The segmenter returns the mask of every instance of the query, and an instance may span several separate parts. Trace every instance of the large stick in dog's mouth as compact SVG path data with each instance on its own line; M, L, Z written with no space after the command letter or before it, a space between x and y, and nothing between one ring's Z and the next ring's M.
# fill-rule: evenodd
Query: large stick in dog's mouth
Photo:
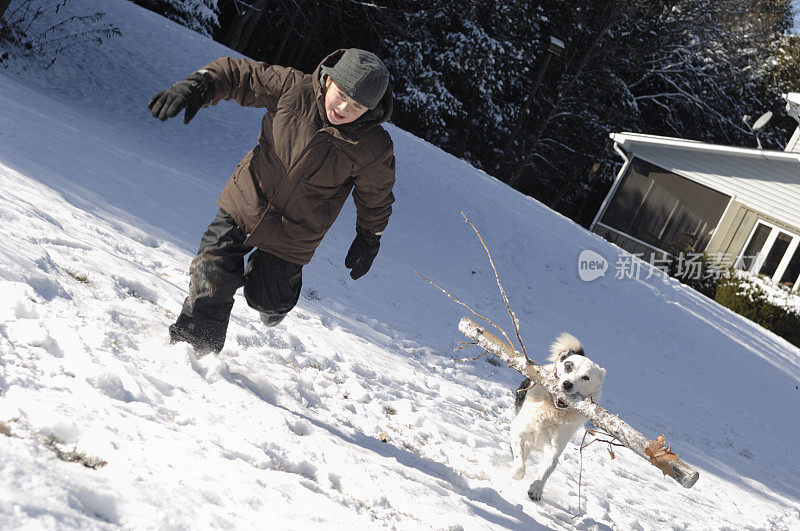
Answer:
M541 385L559 401L580 412L598 428L608 433L628 448L645 459L686 488L691 488L699 478L699 472L679 459L667 446L663 435L654 440L649 439L612 413L598 405L591 399L578 394L566 395L558 388L556 377L538 365L528 363L525 356L467 317L463 317L459 324L459 330L469 338L477 342L478 346L505 362L508 366Z

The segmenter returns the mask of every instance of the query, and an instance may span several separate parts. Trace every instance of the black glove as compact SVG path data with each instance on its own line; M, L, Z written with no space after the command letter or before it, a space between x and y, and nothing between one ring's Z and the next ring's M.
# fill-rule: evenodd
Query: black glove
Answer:
M188 123L196 114L200 108L210 103L212 86L211 81L208 77L200 73L194 73L185 79L176 83L171 87L155 95L148 104L153 116L163 121L176 116L185 107L184 124Z
M380 236L369 231L356 227L357 234L345 258L345 265L350 270L350 275L354 280L363 276L367 273L379 251L380 243Z

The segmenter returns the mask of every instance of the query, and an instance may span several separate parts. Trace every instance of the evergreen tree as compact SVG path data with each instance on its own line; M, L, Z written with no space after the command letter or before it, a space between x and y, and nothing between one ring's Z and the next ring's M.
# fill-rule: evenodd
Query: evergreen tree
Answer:
M800 91L800 37L796 34L787 34L775 43L775 49L770 63L769 74L774 80L774 86L781 92L796 92Z
M755 147L753 135L742 121L742 117L770 110L777 111L781 104L766 68L775 47L791 18L788 0L677 0L656 5L649 20L652 34L657 35L643 61L644 68L637 79L631 79L629 86L641 111L642 132L696 139L711 142ZM770 147L776 147L785 139L786 131L771 127L762 133Z
M218 0L131 0L135 3L206 36L213 36L219 28L218 14L219 16Z
M799 38L786 34L792 23L791 0L518 0L387 0L376 2L345 0L229 0L218 11L217 0L135 0L191 27L201 26L211 34L219 12L220 29L216 34L219 41L253 58L310 71L330 51L354 46L372 50L385 60L394 77L395 111L392 120L399 126L484 169L500 179L584 223L590 220L621 163L611 148L609 133L622 130L755 147L753 135L741 117L775 110L777 118L759 133L765 147L781 149L795 124L782 115L780 93L797 89L800 78ZM551 35L563 41L565 48L560 58L548 54Z
M536 33L542 15L536 2L518 2L511 4L495 0L462 0L454 2L418 2L406 3L397 23L390 25L382 40L381 52L391 70L396 73L395 96L398 103L396 121L419 133L424 138L470 161L478 167L490 167L498 155L519 111L519 96L526 91L532 73L530 58L536 55L539 43L530 36Z

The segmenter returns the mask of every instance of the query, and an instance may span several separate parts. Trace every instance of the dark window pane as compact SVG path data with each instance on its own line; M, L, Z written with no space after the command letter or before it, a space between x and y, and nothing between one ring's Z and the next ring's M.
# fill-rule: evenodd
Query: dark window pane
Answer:
M745 270L750 270L756 257L763 247L766 240L770 233L771 229L762 223L759 223L753 235L742 256L742 263L741 268Z
M777 268L784 256L791 241L791 235L781 232L777 237L768 254L767 255L766 259L759 272L761 274L771 277L775 274Z
M603 216L601 223L623 232L627 233L634 217L640 208L651 184L651 179L638 171L636 165L632 165L622 181Z
M638 239L657 246L661 238L664 229L669 220L671 215L678 206L678 199L656 181L646 197L643 205L637 212L630 226L629 233Z
M718 223L730 198L723 194L639 159L634 159L630 165L601 220L604 224L668 252L677 253L691 248L701 252L708 243L711 233Z
M791 288L795 283L800 275L800 246L795 251L786 270L779 281L782 283L786 283Z

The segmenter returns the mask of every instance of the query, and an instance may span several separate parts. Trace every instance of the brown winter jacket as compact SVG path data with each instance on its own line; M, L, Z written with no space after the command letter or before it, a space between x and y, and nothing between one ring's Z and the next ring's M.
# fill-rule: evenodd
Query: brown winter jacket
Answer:
M390 137L380 124L389 119L392 109L391 88L387 90L380 104L351 124L334 126L329 123L324 108L324 85L321 78L321 67L334 65L344 50L339 50L326 58L311 75L286 67L269 65L249 59L220 58L202 69L213 79L212 105L224 99L232 99L244 106L267 108L257 144L242 160L222 192L217 204L227 212L247 235L246 244L265 250L293 263L307 264L352 190L357 212L357 226L374 233L383 232L392 210L394 175L393 145Z

